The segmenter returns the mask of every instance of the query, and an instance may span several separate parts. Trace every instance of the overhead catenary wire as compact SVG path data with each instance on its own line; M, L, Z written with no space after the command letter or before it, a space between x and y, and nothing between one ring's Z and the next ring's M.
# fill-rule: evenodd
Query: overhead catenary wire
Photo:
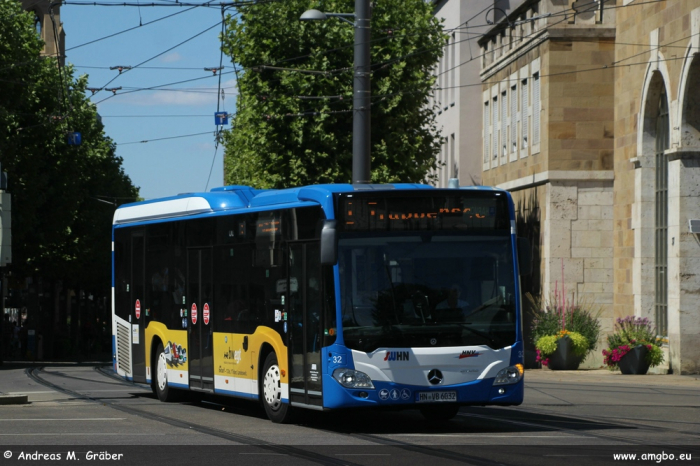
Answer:
M214 8L218 9L219 7L236 8L261 4L279 3L284 0L259 0L244 2L222 2L218 3L214 6L211 5L213 1L203 3L173 2L162 1L149 3L117 2L103 2L87 1L83 2L75 1L64 1L54 2L55 4L62 5L85 6L123 7L197 7Z
M141 28L158 22L164 20L169 19L173 17L187 12L199 7L194 6L193 7L147 22L112 34L75 46L66 49L67 52L104 40ZM212 1L206 3L212 3Z
M317 112L307 111L309 112L290 113L279 115L265 115L264 117L271 119L273 118L303 117L336 113L344 113L347 111L329 112ZM586 70L577 70L560 73L555 73L547 75L543 75L540 77L546 77L564 74L568 74L580 72L585 72L599 70L613 67L615 65L604 65L604 66L593 68ZM373 99L381 99L392 96L414 92L413 90L408 92L404 92L373 96ZM478 83L440 88L438 89L444 89L474 86L481 86L485 83L480 82ZM312 97L322 98L326 96L308 96L308 98L314 98ZM647 62L635 63L641 65L647 64ZM668 44L660 44L659 47L663 47ZM680 39L677 41L671 42L674 43L684 39ZM648 45L646 44L635 44L638 45ZM634 64L632 64L622 66L629 66Z
M593 69L589 70L578 70L570 72L571 73L580 72L593 71ZM383 98L390 95L397 95L395 94L386 94L388 95L380 96L375 96L378 98ZM152 87L150 88L142 88L145 90L156 90ZM305 116L309 115L309 111L302 114ZM307 96L307 98L320 97L318 96ZM473 84L474 85L483 85L483 83L479 82L481 83ZM451 86L454 87L465 87L463 86ZM643 52L641 53L647 53L647 51ZM445 89L449 88L450 87L445 87ZM664 45L660 45L661 48ZM173 91L177 91L174 88ZM166 90L164 89L159 89L162 90ZM207 134L205 133L200 133L203 134ZM644 44L639 44L642 45ZM630 64L633 65L635 64ZM628 65L623 65L626 66ZM544 77L546 76L541 76ZM324 96L319 96L322 97Z
M110 84L118 78L127 72L144 64L149 62L182 45L198 37L212 29L220 24L218 21L217 23L196 34L181 42L147 59L136 65L132 66L129 70L125 70L123 74L122 71L109 81L109 82L102 86L103 89ZM111 96L99 102L102 102L112 97Z
M205 188L205 192L207 190L209 185L218 150L221 132L221 129L217 127L217 130L215 136L215 150ZM221 43L220 48L220 56L219 69L223 69L223 42L225 35L225 28L226 22L225 13L225 9L222 5L221 11L222 19L221 23L222 27L220 38ZM220 103L222 102L223 98L221 87L221 83L222 73L219 73L218 80L217 105L216 113L219 114L220 110Z
M118 146L137 144L149 143L150 142L168 140L177 139L190 137L199 136L207 134L211 135L214 132L210 131L196 133L181 135L171 136L158 138L154 138L128 142L122 143L114 143Z
M132 90L123 92L117 95L126 95L131 93L138 92L153 90L160 90L157 88L161 88L167 86L179 84L214 78L215 77L211 75L207 75L209 76L195 78L186 80L159 85L143 88L136 88ZM95 103L98 104L115 97L113 94ZM228 72L226 73L219 73L222 74L230 74L235 72Z

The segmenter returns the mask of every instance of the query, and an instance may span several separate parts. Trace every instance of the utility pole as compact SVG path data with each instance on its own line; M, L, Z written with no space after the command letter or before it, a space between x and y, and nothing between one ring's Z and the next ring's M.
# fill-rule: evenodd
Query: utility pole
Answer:
M370 183L371 179L371 90L370 85L371 67L370 49L371 29L370 25L371 17L370 0L355 0L354 69L353 94L353 160L352 183Z
M371 91L370 87L371 65L370 49L371 29L371 11L370 0L355 0L355 13L325 13L314 9L308 10L301 15L300 20L305 21L325 20L329 17L336 17L342 21L352 24L355 30L354 35L353 114L352 178L351 183L356 184L365 184L371 182ZM354 22L348 21L348 17L354 18Z

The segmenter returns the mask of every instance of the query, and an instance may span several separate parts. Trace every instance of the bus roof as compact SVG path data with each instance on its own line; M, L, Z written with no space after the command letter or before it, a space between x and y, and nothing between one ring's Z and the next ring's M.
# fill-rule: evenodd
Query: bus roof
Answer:
M214 188L208 192L179 194L179 195L122 205L115 212L112 224L117 225L148 221L159 220L226 211L263 210L267 207L296 207L308 205L321 205L327 214L332 213L333 194L350 192L400 190L436 189L430 185L420 184L399 183L395 184L335 184L315 185L284 189L261 190L239 185Z

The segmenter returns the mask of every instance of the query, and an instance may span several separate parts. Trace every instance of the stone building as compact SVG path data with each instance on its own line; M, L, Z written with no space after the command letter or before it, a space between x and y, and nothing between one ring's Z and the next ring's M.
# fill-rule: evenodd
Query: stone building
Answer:
M675 373L700 373L700 230L691 228L691 221L700 219L700 1L671 0L648 3L638 1L618 0L622 7L617 9L615 72L615 140L614 163L615 172L613 241L614 275L614 316L633 314L652 318L669 342L670 369Z
M56 57L58 49L62 65L65 59L65 35L60 18L60 3L58 2L51 7L52 3L51 0L22 0L22 5L25 10L34 13L34 24L38 34L40 35L45 44L43 55L47 56ZM51 14L53 12L53 20Z
M442 166L437 172L438 178L437 187L447 187L450 179L458 179L461 186L482 185L482 165L478 157L474 157L475 146L474 141L481 141L481 117L480 110L482 93L479 84L479 74L481 70L481 63L478 39L490 29L492 24L524 0L432 0L435 16L441 19L448 39L443 50L443 55L435 69L435 89L432 103L435 105L437 114L436 122L442 133L443 141L438 159Z
M582 1L564 0L527 0L509 11L479 39L481 58L482 153L483 183L512 191L519 217L519 230L533 239L540 268L537 279L527 285L537 296L550 297L554 291L601 306L603 332L611 332L615 318L631 315L651 318L668 342L666 369L676 373L700 373L700 236L691 230L691 221L700 219L700 61L700 2L677 0L646 2L635 0ZM603 364L599 350L584 363L591 368Z

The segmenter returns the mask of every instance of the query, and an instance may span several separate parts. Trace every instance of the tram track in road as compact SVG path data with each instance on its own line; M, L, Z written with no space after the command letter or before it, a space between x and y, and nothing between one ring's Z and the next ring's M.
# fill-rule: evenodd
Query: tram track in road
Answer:
M73 377L78 384L90 379L84 372L74 375L67 373L55 374L44 367L24 371L30 378L52 390L65 394L76 400L99 403L114 410L160 423L166 426L179 428L253 448L254 454L247 450L245 455L284 455L323 465L340 465L367 464L371 452L389 454L394 458L423 456L445 461L472 464L478 466L494 464L490 457L479 455L479 445L494 444L502 436L504 444L529 444L534 437L551 437L551 441L566 444L568 438L576 444L587 445L616 444L633 447L648 446L649 442L640 436L625 435L625 431L649 434L659 428L647 423L665 421L652 419L623 419L610 415L579 414L563 413L558 410L532 406L513 408L483 407L463 408L455 420L430 427L416 417L387 418L383 415L369 414L367 420L358 414L328 416L318 413L309 413L308 422L300 423L299 427L338 436L338 442L332 448L329 443L317 446L282 444L228 431L223 427L212 427L173 415L169 416L152 412L154 404L150 403L141 407L127 399L104 398L87 390L77 389L68 382ZM114 375L104 366L95 366L92 371L100 378L91 382L102 383L107 379L122 387L132 387L146 392L150 386L126 381ZM200 408L218 412L224 410L231 414L252 417L251 413L231 413L241 408L222 399L208 398L201 402ZM683 435L693 435L696 424L689 421L687 429L670 426L668 430ZM288 436L287 428L280 426L280 433ZM346 446L343 436L352 441ZM61 377L57 382L53 375Z
M680 421L671 419L667 420L646 418L630 417L618 415L577 415L569 421L558 421L574 423L589 422L614 424L623 428L646 429L653 431L658 430L658 426L649 425L643 423L649 423L670 424L670 427L664 427L665 431L694 436L698 436L698 429L694 430L686 430L676 427L680 425L685 426L693 426L700 427L700 422L696 422ZM542 408L527 407L529 412L545 416L556 416L563 417L562 413L550 409ZM693 409L692 407L684 406L673 406L673 408Z
M596 441L595 446L600 441L607 443L612 441L626 444L630 446L645 446L649 445L649 440L614 434L609 431L616 428L622 430L626 429L645 430L652 434L657 432L658 428L629 420L605 416L575 415L567 415L565 420L564 415L555 411L527 407L522 413L526 412L539 416L547 416L559 418L548 421L536 420L507 419L493 414L461 413L459 415L466 418L473 418L499 422L526 428L536 428L551 432L563 433L572 436L589 438ZM664 430L690 435L696 435L696 433L675 429L666 429ZM599 429L605 426L606 432L602 433L591 432L597 425ZM563 423L575 425L571 427L556 426ZM697 449L694 445L682 445Z
M123 413L141 417L149 420L203 434L237 443L243 445L262 449L264 453L289 456L323 465L334 466L353 466L357 464L348 461L305 450L294 446L276 444L255 438L211 428L203 425L184 421L171 417L153 413L112 401L90 396L53 383L41 376L45 372L43 367L25 368L26 375L37 383L63 394L79 399L100 404ZM120 379L114 379L124 385L133 386L139 386L138 384L130 383ZM95 371L106 377L111 377L100 370L99 366L95 366Z
M164 424L231 441L239 444L258 448L262 450L259 454L282 455L289 456L319 464L333 466L358 466L371 458L389 455L396 458L411 457L428 458L478 466L495 465L494 461L482 456L476 455L463 450L464 445L420 445L379 435L343 432L342 429L324 429L312 422L303 426L318 430L326 430L334 434L369 443L369 445L330 446L315 448L325 453L313 452L297 446L277 444L251 437L211 428L203 425L185 421L171 417L153 413L109 399L107 400L58 385L47 379L47 373L42 366L32 369L26 369L26 374L35 381L51 389L78 399L100 404L126 414L137 416ZM99 375L113 380L123 386L148 389L146 385L126 381L111 374L102 367L96 366L92 369ZM217 409L231 406L213 401L203 402ZM498 464L504 466L516 466L505 462L499 460ZM63 380L73 376L61 374ZM72 377L78 380L86 380L80 377ZM360 463L353 462L352 458L356 458Z
M468 422L472 420L483 421L484 426L491 424L505 424L513 427L501 433L499 429L487 428L485 433L474 433L472 429L461 432L454 430L450 432L432 432L436 438L443 435L451 437L468 436L472 439L482 437L492 440L496 438L521 439L526 442L535 437L548 437L551 433L553 442L561 443L574 438L583 439L585 444L593 446L614 443L631 446L649 446L649 440L615 433L613 431L633 429L637 432L647 432L653 435L657 433L658 427L642 424L632 419L622 419L609 416L567 415L554 411L520 407L514 408L475 407L460 411L454 422ZM415 445L404 440L375 434L361 433L348 433L355 438L384 445L401 447L407 449L415 448ZM664 430L690 436L696 435L697 432L673 428ZM405 433L393 435L411 437L424 434ZM694 449L695 453L700 453L700 449L692 445L683 445ZM435 455L442 457L440 449L435 449ZM648 422L658 422L652 419L647 419ZM452 455L448 454L444 456L449 459ZM697 425L697 423L687 423L691 425ZM479 410L486 410L482 414Z

